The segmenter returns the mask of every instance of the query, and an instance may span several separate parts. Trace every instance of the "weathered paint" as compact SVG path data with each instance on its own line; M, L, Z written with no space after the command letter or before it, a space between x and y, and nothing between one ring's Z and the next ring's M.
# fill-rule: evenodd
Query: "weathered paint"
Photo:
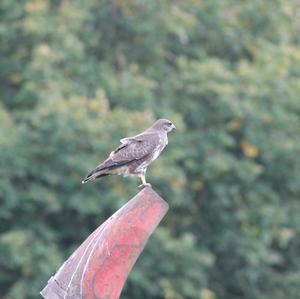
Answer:
M152 233L168 210L168 204L150 188L148 187L141 191L92 233L82 244L60 268L54 276L50 278L46 287L42 290L41 295L46 299L115 299L119 298L121 291L129 273Z

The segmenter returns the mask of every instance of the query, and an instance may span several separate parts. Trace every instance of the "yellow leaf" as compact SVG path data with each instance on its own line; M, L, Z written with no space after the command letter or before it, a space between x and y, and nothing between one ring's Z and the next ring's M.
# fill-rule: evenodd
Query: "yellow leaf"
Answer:
M25 6L25 11L29 13L41 13L47 10L48 6L48 2L45 0L35 0L37 1L32 1L27 3Z
M239 130L241 126L241 122L237 120L231 120L231 121L227 123L227 129L232 132L235 131Z
M20 74L14 73L12 74L11 74L10 78L10 82L12 82L14 84L19 84L23 79L23 78Z
M40 44L37 48L38 53L42 55L43 56L51 56L49 55L53 52L52 51L48 45L44 43L42 44Z
M287 241L291 239L295 234L295 233L292 229L286 228L280 228L278 231L279 238L282 240Z
M253 145L251 144L246 140L242 140L240 143L241 148L245 156L252 158L257 157L259 153L258 149Z
M201 289L200 294L200 298L203 299L216 299L216 296L214 292L209 289L206 288L202 288L204 289Z
M202 188L203 190L204 184L201 180L194 180L192 181L191 182L191 189L197 191L201 190Z

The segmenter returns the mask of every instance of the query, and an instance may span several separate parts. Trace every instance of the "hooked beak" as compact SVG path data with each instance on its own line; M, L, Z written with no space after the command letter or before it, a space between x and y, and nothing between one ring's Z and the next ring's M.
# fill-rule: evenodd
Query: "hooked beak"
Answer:
M176 127L173 123L172 126L172 130L176 130Z

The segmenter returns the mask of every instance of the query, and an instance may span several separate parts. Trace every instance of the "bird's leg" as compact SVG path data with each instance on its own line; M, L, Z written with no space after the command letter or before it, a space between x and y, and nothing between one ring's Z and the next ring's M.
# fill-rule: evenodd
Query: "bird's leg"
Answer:
M151 184L146 182L145 173L144 171L143 173L139 175L140 179L141 177L142 183L143 184L139 185L139 189L142 189L146 187L151 187Z

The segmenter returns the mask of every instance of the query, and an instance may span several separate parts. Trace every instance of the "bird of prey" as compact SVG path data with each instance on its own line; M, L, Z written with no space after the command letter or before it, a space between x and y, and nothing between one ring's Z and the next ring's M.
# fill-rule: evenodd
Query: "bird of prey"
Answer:
M152 126L136 136L124 138L120 140L121 144L116 149L110 153L109 157L101 163L93 170L90 172L82 182L83 183L106 176L115 174L127 176L129 175L141 177L142 183L139 187L141 189L147 186L151 187L151 184L146 182L145 174L149 164L155 160L168 143L168 139L167 134L177 127L172 122L166 119L158 119Z

